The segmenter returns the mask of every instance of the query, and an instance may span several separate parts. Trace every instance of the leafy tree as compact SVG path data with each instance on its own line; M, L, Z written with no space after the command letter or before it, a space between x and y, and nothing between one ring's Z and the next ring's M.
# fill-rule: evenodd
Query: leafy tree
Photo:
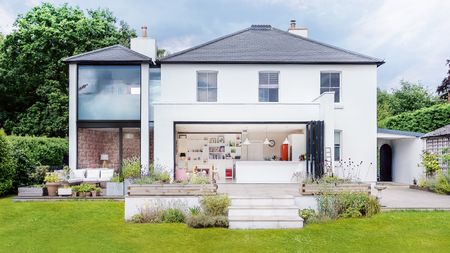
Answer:
M117 18L108 10L100 9L84 11L77 7L71 7L66 4L56 7L47 2L34 8L24 15L19 15L14 25L15 28L12 33L6 36L0 46L0 127L4 127L7 133L55 136L66 136L68 131L68 69L62 59L69 56L116 44L128 46L130 38L136 36L134 31L124 21L117 22Z
M426 87L419 83L415 84L407 81L402 80L400 84L400 88L394 89L390 92L384 90L378 89L377 96L377 110L378 121L383 120L388 117L398 115L402 113L409 112L424 108L429 107L438 103L438 99L430 92L428 91Z
M449 67L449 69L447 73L447 77L444 78L441 84L437 88L437 92L441 99L450 102L450 60L447 60L447 64Z

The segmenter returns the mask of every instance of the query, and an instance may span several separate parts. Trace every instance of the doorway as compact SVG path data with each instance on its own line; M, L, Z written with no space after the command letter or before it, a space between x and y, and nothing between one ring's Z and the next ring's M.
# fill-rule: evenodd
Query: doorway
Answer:
M392 149L390 145L388 144L383 144L380 148L380 174L379 181L392 181Z

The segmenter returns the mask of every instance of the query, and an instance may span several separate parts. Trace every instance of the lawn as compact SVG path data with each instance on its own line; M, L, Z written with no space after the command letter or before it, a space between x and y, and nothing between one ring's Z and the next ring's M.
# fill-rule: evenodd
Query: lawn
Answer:
M184 224L128 224L123 221L123 203L110 201L81 201L12 203L11 198L0 199L0 252L153 252L303 252L431 252L450 252L450 212L395 212L383 213L371 218L361 219L344 219L324 224L309 225L301 230L263 230L241 231L222 229L204 229L196 230L187 228Z

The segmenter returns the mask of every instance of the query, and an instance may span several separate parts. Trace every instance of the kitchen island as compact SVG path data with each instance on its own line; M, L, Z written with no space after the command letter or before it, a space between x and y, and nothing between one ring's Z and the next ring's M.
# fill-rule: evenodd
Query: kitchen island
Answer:
M306 165L305 161L236 161L235 183L297 183L297 178L293 173L299 173L306 176Z

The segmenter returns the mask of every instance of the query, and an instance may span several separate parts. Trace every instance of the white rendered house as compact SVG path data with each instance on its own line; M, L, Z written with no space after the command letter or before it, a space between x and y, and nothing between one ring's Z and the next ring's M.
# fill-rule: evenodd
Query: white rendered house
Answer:
M297 176L319 176L325 173L351 177L365 181L377 181L377 124L376 119L377 69L384 61L308 39L307 30L297 28L293 22L287 32L267 25L256 25L161 59L156 59L156 41L145 36L131 40L131 50L120 46L114 46L67 58L70 74L70 168L91 168L108 167L119 170L122 160L138 156L145 170L152 161L171 170L175 179L180 180L200 170L210 175L216 173L218 182L257 183L286 183L295 181Z

